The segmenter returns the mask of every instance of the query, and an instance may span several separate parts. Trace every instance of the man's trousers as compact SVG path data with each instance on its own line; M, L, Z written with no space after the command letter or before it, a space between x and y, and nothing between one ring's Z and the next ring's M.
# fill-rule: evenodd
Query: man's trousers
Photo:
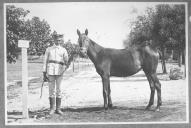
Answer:
M61 94L61 90L60 86L61 88L62 79L62 75L49 75L49 97L54 97L61 98L62 97Z

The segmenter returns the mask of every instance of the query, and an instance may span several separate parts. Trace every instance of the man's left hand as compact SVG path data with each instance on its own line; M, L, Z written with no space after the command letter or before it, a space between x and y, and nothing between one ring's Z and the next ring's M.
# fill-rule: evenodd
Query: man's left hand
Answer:
M47 78L47 73L45 72L43 72L43 81L45 82L49 81L48 76Z

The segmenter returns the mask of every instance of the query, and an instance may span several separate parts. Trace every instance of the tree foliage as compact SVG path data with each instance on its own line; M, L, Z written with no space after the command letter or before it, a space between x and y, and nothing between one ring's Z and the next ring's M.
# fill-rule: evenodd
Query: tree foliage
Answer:
M17 57L20 52L20 48L18 48L18 40L28 40L30 41L30 45L28 49L28 54L31 55L42 55L47 47L52 44L53 41L50 27L48 23L44 20L42 20L38 17L34 17L31 19L25 20L26 17L28 13L31 13L27 10L25 10L21 8L17 8L17 7L11 5L7 5L6 8L6 23L7 49L7 60L9 63L16 62Z
M9 63L16 62L16 59L19 48L18 50L18 40L21 39L21 35L23 34L24 30L24 17L30 12L20 8L16 8L15 6L7 5L6 8L6 34L7 50L7 60Z
M132 25L131 31L128 37L124 42L125 47L130 47L134 45L139 45L143 43L145 43L145 41L151 40L152 36L152 32L154 24L153 25L154 17L154 10L152 8L148 8L147 11L146 15L142 15L137 17L137 20L131 23L132 24L131 27Z
M69 58L68 63L69 66L73 60L80 54L80 49L79 45L71 43L71 42L69 39L68 41L64 43L64 41L62 46L67 50Z
M79 45L73 43L72 44L70 40L66 41L63 45L64 49L65 47L67 51L69 55L69 56L76 55L77 55L81 52L80 51Z
M172 47L176 48L178 47L182 49L186 48L185 47L185 6L183 5L160 5L156 7L156 21L159 21L155 24L157 25L155 29L155 38L158 40L164 43L160 43L161 45L165 45L165 47ZM158 39L157 38L158 36Z
M45 51L45 50L48 46L52 40L52 37L50 33L51 32L49 24L44 20L40 20L40 18L38 17L33 17L31 20L27 20L25 23L25 32L23 36L24 36L26 40L30 40L30 46L28 50L30 55L39 55L39 56L43 54Z
M145 15L138 16L136 21L132 23L132 29L128 37L124 42L125 47L130 47L133 45L138 45L144 43L148 41L152 42L151 46L157 48L161 51L162 55L163 64L165 64L164 61L164 52L166 48L169 49L178 49L179 51L179 56L185 49L185 5L177 5L162 4L158 5L154 8L148 8Z
M148 8L145 15L139 16L138 16L136 21L132 23L132 29L129 36L124 45L127 46L129 42L131 45L135 45L140 43L144 43L145 41L152 40L154 46L159 47L178 47L185 48L185 6L183 5L166 5L162 4L164 5L157 5L155 9L153 8Z

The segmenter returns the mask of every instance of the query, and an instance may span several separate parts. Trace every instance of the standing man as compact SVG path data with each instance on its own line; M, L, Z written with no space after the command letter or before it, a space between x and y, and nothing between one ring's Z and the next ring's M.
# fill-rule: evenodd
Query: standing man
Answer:
M47 48L45 53L43 69L43 78L45 82L48 78L49 86L49 94L50 110L49 114L51 115L55 112L58 114L60 114L62 115L63 113L60 108L61 104L61 91L60 87L62 82L62 76L66 68L66 67L68 60L68 54L65 48L64 49L61 45L61 43L63 43L62 37L63 39L63 35L59 35L55 33L54 35L53 33L54 45L52 46ZM55 100L56 102L56 106L55 105ZM56 108L56 112L55 110L55 106Z

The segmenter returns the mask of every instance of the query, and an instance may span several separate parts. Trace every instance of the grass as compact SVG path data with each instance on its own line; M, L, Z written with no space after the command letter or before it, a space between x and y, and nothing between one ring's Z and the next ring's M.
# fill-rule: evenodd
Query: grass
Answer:
M7 63L7 82L12 82L16 80L21 81L22 77L22 62L20 58L15 64L11 64ZM42 79L43 71L42 72L43 66L43 62L42 58L37 58L39 59L29 60L28 61L28 77L33 77ZM85 62L79 62L81 63L76 62L74 63L74 72L79 72L81 70L85 70L87 65L87 63ZM71 71L67 71L68 76L69 75L73 73L73 68L71 68ZM72 66L73 65L72 62L70 66Z
M22 64L21 60L16 60L18 61L14 64L9 64L8 62L7 67L7 81L10 82L14 81L15 80L21 80L22 78ZM29 62L28 65L28 77L42 77L42 69L43 63L33 63Z

